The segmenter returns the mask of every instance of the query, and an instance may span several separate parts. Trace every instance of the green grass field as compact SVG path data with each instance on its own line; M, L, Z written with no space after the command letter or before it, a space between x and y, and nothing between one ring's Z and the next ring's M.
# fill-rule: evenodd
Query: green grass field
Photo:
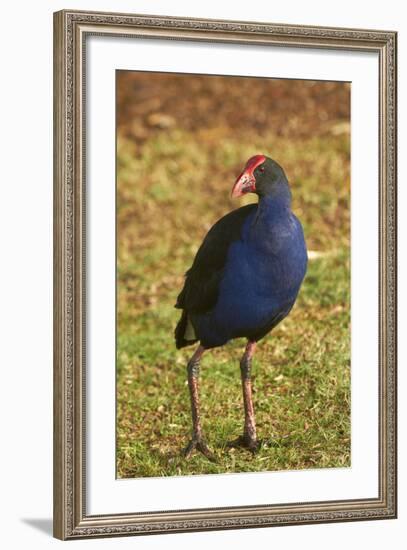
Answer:
M250 127L239 135L222 126L193 128L174 125L150 133L141 141L118 129L118 319L117 374L117 469L119 478L335 467L350 466L350 285L349 244L350 230L349 207L349 127L341 120L333 119L324 123L324 132L309 132L310 137L298 134L284 136ZM246 342L237 340L222 348L207 352L202 361L200 383L203 430L218 462L211 463L199 453L185 461L181 454L191 432L190 403L186 377L186 363L194 348L176 351L172 335L180 313L173 306L183 283L183 276L208 229L223 214L256 198L251 196L231 201L230 191L236 176L249 156L258 152L267 153L283 165L292 187L294 211L303 223L310 256L308 271L297 302L291 313L258 347L253 366L254 403L259 437L264 444L255 456L242 449L228 449L225 444L242 433L243 415L239 363Z

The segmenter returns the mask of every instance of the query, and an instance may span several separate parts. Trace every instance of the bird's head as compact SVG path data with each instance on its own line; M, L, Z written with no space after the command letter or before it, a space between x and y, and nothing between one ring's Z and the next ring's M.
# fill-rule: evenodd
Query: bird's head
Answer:
M288 184L284 171L280 165L272 159L261 154L259 154L252 157L248 160L244 169L237 179L233 187L231 197L239 197L248 193L255 193L260 197L273 194L273 192L277 192L281 185L287 186Z

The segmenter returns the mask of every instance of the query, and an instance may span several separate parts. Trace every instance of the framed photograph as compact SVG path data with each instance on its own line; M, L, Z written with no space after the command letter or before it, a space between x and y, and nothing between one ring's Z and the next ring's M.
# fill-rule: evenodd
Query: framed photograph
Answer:
M332 28L73 11L54 13L54 535L61 539L228 529L325 522L396 518L396 33L390 31Z

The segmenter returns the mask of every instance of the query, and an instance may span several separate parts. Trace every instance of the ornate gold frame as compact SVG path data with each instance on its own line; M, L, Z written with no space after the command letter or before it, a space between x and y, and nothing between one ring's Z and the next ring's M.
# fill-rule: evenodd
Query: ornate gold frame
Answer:
M294 524L390 518L396 518L396 38L396 33L387 31L313 27L140 15L85 12L67 10L54 13L54 328L54 535L61 539L258 527ZM86 35L103 34L167 39L327 48L377 52L379 57L380 130L379 135L379 364L379 498L373 499L334 501L300 504L248 506L217 509L93 516L86 514L85 474L85 346L85 233L84 229L85 195L83 102L84 52Z

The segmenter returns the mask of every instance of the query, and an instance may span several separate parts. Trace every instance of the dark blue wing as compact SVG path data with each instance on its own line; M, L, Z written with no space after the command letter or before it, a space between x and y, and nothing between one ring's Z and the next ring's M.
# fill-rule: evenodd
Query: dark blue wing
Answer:
M187 271L184 286L178 297L175 307L196 313L204 313L211 310L216 304L218 298L219 286L226 261L229 247L231 243L240 238L242 226L249 215L257 209L257 204L251 204L233 211L222 218L209 230L196 255L191 268Z

